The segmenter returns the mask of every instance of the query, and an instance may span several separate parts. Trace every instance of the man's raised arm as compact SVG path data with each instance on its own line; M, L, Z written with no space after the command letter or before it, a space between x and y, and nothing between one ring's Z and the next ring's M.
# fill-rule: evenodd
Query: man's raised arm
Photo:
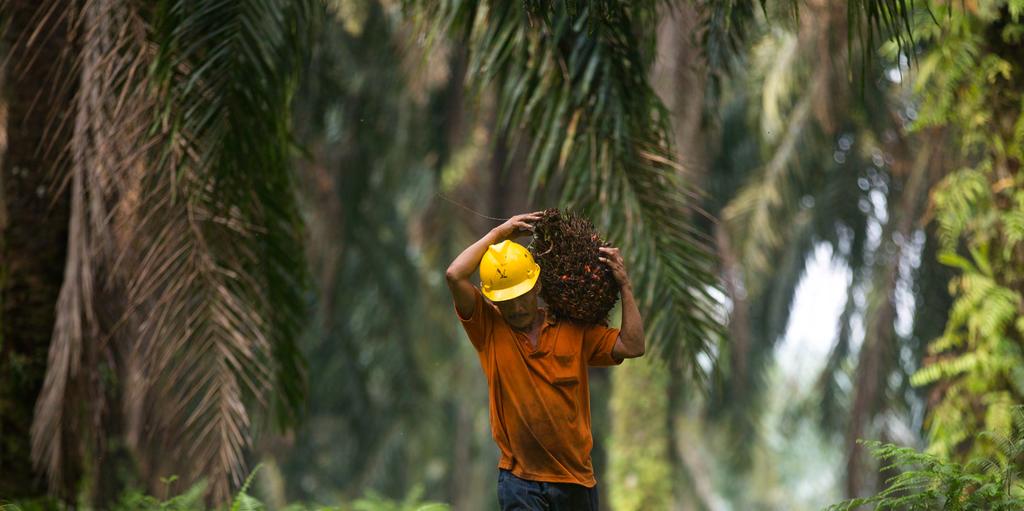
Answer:
M644 330L640 313L633 295L631 282L625 269L625 264L620 252L617 248L603 247L599 249L602 255L599 259L609 266L615 279L619 284L622 306L622 318L619 336L612 350L613 357L617 359L634 358L642 356L645 352Z
M470 279L477 269L482 258L490 245L527 234L533 230L533 223L540 219L541 211L514 216L490 231L475 243L471 245L455 258L446 271L446 279L454 300L457 312L461 317L466 318L472 313L475 303L475 294L474 287Z

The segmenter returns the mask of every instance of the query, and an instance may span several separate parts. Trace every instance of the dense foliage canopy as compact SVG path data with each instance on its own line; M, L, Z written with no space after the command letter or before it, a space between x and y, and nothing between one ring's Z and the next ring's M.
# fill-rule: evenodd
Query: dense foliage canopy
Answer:
M645 320L650 355L591 375L595 462L603 500L617 510L685 508L817 508L852 497L839 507L991 509L1018 507L1024 370L1024 1L790 0L621 1L281 0L10 0L0 5L0 84L0 501L44 508L59 500L100 508L285 507L290 502L318 502L356 509L413 509L430 499L461 509L494 508L495 450L488 425L486 384L454 315L442 270L463 247L512 214L549 208L579 211L625 255ZM801 338L794 328L810 323L815 334ZM827 292L811 286L825 280L839 283Z

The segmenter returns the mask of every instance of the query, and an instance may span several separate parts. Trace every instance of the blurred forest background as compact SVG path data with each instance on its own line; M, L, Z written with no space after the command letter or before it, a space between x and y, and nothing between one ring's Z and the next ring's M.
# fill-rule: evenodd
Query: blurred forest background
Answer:
M0 122L0 501L45 509L60 500L98 509L126 509L187 492L213 506L228 502L258 463L249 492L272 510L300 502L371 509L414 509L424 500L463 510L495 509L496 449L490 437L484 376L455 316L441 272L457 253L505 217L550 206L584 211L625 255L641 300L651 349L646 357L591 375L596 469L606 510L818 509L846 498L883 493L897 469L884 469L858 438L902 444L956 467L980 455L1011 476L1022 468L1013 406L1024 404L1024 50L1024 0L767 0L520 1L392 0L2 0ZM1006 483L1005 494L1020 496L1019 484Z

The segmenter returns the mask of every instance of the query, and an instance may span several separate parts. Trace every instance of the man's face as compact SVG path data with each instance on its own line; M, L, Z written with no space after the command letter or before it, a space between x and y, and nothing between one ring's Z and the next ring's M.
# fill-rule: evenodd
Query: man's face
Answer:
M513 328L517 330L528 330L534 323L538 309L538 295L540 287L540 282L536 282L538 283L528 292L516 298L495 303L506 322Z

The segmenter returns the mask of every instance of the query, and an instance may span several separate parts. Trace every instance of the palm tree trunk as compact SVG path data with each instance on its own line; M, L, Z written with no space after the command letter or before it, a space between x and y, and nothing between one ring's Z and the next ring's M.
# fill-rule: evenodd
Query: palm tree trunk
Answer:
M670 113L675 136L676 159L681 164L685 180L700 189L707 189L709 182L709 148L717 134L705 124L707 106L705 93L708 87L708 64L700 38L703 21L701 7L693 2L659 6L662 20L657 26L657 56L651 75L651 84ZM679 360L671 360L664 389L657 390L667 395L666 427L667 457L673 490L672 509L689 510L714 508L714 498L709 474L696 467L705 464L700 451L694 448L695 436L702 434L691 425L701 423L700 413L692 407L684 406L689 392ZM745 321L737 321L738 313L730 324L730 343L735 344L746 332ZM745 312L745 303L733 297L738 309ZM616 392L627 393L631 390L615 387ZM706 219L692 218L693 223L700 224ZM701 204L699 209L710 210L709 204ZM733 288L727 288L732 296Z
M915 155L907 176L899 204L889 208L891 219L883 230L881 246L877 253L884 254L886 244L894 244L894 250L880 266L880 272L873 285L876 297L867 314L865 339L859 353L846 444L847 453L845 490L847 497L856 497L873 490L865 476L868 472L865 468L865 448L856 441L870 434L870 423L883 406L887 381L897 355L895 323L896 315L895 292L899 277L899 267L906 244L896 244L892 239L897 232L903 240L911 239L912 230L918 225L923 205L933 184L940 178L941 167L927 132L923 138L925 142ZM941 140L941 136L936 136L933 140Z
M612 441L609 446L610 482L610 507L619 511L635 511L653 509L671 509L674 504L672 485L675 481L669 452L668 417L668 396L665 390L669 380L667 367L654 357L647 357L626 361L623 365L612 369L613 392L611 402Z
M45 375L49 342L53 330L55 306L63 277L68 221L67 193L54 178L53 170L66 155L70 124L50 113L62 111L59 105L67 105L73 91L62 72L63 57L71 50L66 23L57 16L45 16L50 3L36 0L12 0L3 7L10 23L4 42L9 49L7 75L8 135L7 151L0 168L0 230L2 234L0 264L2 316L0 320L0 454L0 494L7 498L19 498L45 494L43 480L31 469L29 437L34 405Z
M652 85L670 113L675 136L674 142L678 158L690 182L702 189L706 188L708 152L708 140L712 137L705 124L705 93L708 83L708 72L701 37L703 18L700 6L695 3L680 3L661 5L662 20L658 27L657 59L651 77Z

